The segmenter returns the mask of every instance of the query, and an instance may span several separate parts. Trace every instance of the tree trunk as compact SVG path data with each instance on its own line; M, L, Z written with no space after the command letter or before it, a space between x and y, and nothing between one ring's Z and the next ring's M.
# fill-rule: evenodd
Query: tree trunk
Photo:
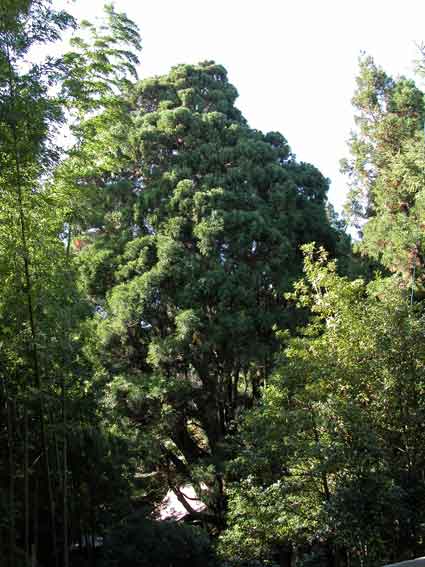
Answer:
M285 545L282 545L279 550L279 566L282 567L292 567L293 547L289 544Z
M26 564L30 566L30 513L29 490L29 435L28 413L28 409L25 405L24 412L24 504L25 526L24 530L25 548L25 554Z
M67 453L68 449L67 440L67 427L66 388L65 379L63 376L62 383L62 407L63 429L63 567L69 567L69 553L68 530L68 485L67 472L68 468Z
M39 536L39 527L38 506L39 484L39 479L37 473L35 476L35 486L33 504L33 516L34 520L33 529L33 540L31 554L31 567L36 567L37 563L38 546Z
M9 473L9 544L9 567L15 567L16 528L15 491L15 479L16 473L15 469L14 424L14 405L11 400L10 392L6 389L7 403L7 422Z

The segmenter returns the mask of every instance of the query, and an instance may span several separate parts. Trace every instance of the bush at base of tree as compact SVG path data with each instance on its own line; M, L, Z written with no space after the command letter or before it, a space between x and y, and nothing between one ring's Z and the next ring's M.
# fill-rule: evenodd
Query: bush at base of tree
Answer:
M172 565L176 567L212 567L218 565L215 556L212 544L207 534L200 528L184 524L168 521L160 522L145 518L140 512L131 516L116 529L111 534L106 540L101 567L168 567Z

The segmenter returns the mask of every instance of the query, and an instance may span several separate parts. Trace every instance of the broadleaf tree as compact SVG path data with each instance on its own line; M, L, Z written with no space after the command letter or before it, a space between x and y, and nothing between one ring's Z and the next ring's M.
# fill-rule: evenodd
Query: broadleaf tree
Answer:
M424 492L422 476L425 455L422 446L424 407L423 401L425 355L420 338L424 323L422 306L411 307L396 276L367 283L360 279L352 281L337 275L334 263L327 261L326 254L310 246L306 248L305 277L297 283L295 291L291 296L303 309L309 308L311 320L296 336L282 335L283 348L274 374L259 405L245 415L241 431L239 451L232 464L234 480L229 507L229 527L222 538L223 553L238 558L270 559L278 554L282 565L290 564L291 555L298 554L299 560L331 565L372 565L389 563L422 554Z

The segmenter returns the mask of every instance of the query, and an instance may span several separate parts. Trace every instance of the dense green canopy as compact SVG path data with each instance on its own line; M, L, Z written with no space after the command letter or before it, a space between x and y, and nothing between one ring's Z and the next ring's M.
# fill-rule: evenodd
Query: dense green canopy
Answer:
M419 284L423 287L423 260L425 216L424 210L425 152L424 129L425 111L423 94L412 80L403 78L393 79L377 66L369 56L360 60L360 71L357 81L357 90L353 99L356 115L357 129L350 140L351 160L343 162L343 169L349 174L351 186L348 205L350 216L360 221L363 233L362 248L369 255L380 260L385 267L410 279L415 265Z
M411 309L396 279L376 280L367 285L363 280L350 281L337 275L335 264L327 261L325 252L306 246L305 276L297 285L292 298L311 311L311 320L300 336L290 338L287 333L282 334L283 347L277 367L259 405L245 415L241 446L233 464L235 482L231 493L228 530L221 540L226 554L245 557L267 557L280 550L312 554L316 562L324 561L323 554L343 562L342 555L366 565L374 565L421 553L424 492L422 471L425 463L423 447L424 399L425 378L423 362L423 308Z
M223 473L223 441L232 428L238 411L258 396L260 387L268 378L277 346L274 329L290 324L283 294L301 272L300 244L315 239L333 251L337 234L328 222L325 208L328 183L314 166L296 162L285 139L278 133L263 134L250 128L234 104L238 92L227 80L224 68L211 62L177 66L167 76L144 80L137 85L131 101L131 122L126 145L108 151L122 153L122 169L109 171L106 183L98 176L99 192L115 194L99 223L102 231L79 255L88 291L104 310L99 322L99 332L116 396L136 422L143 423L143 436L151 428L158 458L170 469L195 481L193 465L208 466L214 478ZM89 272L94 258L98 268Z

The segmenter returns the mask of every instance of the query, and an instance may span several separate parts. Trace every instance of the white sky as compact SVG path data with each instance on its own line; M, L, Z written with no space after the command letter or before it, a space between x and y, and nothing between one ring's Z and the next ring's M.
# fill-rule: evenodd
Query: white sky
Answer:
M278 130L284 135L299 160L314 163L331 182L330 200L340 209L346 190L346 181L339 173L339 159L347 156L346 141L353 126L353 112L350 101L354 92L358 56L362 50L371 55L390 74L412 76L412 61L419 55L414 44L425 40L425 2L421 0L276 0L139 0L115 0L116 9L124 12L139 25L143 42L140 73L142 77L167 73L171 66L181 63L195 63L208 59L224 65L228 71L230 81L235 85L240 95L237 104L252 127L263 131ZM103 0L56 0L55 5L65 7L79 18L93 19L102 12Z

